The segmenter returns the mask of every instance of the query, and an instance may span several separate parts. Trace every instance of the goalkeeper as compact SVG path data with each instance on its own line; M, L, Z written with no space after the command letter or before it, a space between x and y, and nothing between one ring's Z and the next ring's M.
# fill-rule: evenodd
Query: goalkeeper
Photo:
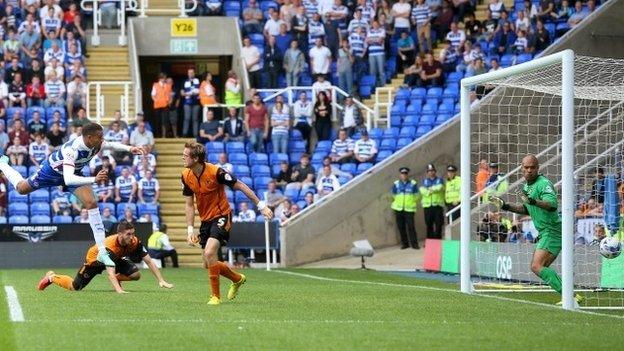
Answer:
M557 195L551 181L543 175L539 174L539 162L534 155L530 154L522 159L522 168L523 176L526 182L518 195L522 202L521 204L507 204L501 198L493 196L490 201L497 207L503 210L530 216L539 234L537 245L534 252L531 265L531 270L560 295L562 290L562 282L556 271L550 267L562 249L562 225L558 207ZM574 297L579 304L583 298L578 294Z

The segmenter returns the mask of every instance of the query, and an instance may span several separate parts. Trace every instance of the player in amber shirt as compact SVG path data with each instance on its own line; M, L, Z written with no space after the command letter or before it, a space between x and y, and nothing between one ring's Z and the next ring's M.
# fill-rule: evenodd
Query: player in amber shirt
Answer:
M209 270L209 275L212 295L208 303L210 305L220 305L219 274L233 281L228 293L228 299L233 299L242 285L247 280L245 276L231 270L227 264L218 260L218 252L222 246L227 244L232 223L231 210L226 195L224 185L228 186L234 191L241 191L256 205L267 221L274 217L272 212L263 201L259 200L253 191L246 185L238 180L234 176L218 166L205 162L206 154L204 146L195 142L190 142L184 145L183 157L185 169L182 173L183 193L186 199L186 217L188 233L187 242L192 245L199 245L204 249L203 258L205 267ZM196 202L201 222L199 237L194 231L195 203Z
M109 236L105 239L104 243L109 255L115 264L115 267L108 267L97 260L98 252L98 247L95 245L91 246L87 252L85 262L74 279L66 275L60 275L56 274L52 271L47 272L45 276L39 281L38 289L43 290L53 283L68 290L81 290L88 285L95 276L106 270L110 281L117 293L127 293L121 288L120 281L128 281L140 279L140 273L137 267L133 262L137 262L142 259L148 266L158 281L159 286L165 288L171 288L174 286L164 280L158 269L147 253L141 242L135 235L135 230L133 224L122 220L117 227L117 234Z

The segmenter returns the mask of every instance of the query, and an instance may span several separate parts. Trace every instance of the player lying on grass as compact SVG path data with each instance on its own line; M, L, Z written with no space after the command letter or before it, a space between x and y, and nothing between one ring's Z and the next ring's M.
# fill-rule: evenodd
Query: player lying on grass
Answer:
M241 191L254 203L264 216L267 221L273 217L273 213L264 202L259 200L252 190L245 184L223 169L215 165L205 162L206 154L204 146L195 142L186 143L183 153L183 159L185 168L182 173L183 193L186 199L186 217L188 232L187 242L192 245L200 244L204 251L203 255L204 265L209 271L209 276L212 295L208 303L210 305L219 305L221 301L220 296L219 275L222 275L232 281L228 294L228 299L233 299L246 279L245 275L236 272L230 269L227 264L218 260L218 253L223 245L227 244L232 223L231 209L223 186L228 185L233 191ZM199 236L194 233L195 201L197 202L197 208L201 221Z
M0 157L0 169L19 193L25 195L41 188L55 187L61 185L65 187L76 196L88 211L89 223L91 227L98 250L97 260L108 266L114 266L113 262L106 254L104 245L105 231L95 197L92 188L92 184L108 179L107 171L103 169L94 177L83 177L81 171L102 148L110 148L117 151L124 151L142 155L147 152L142 148L130 146L115 142L106 142L103 138L103 130L101 125L94 123L90 123L83 126L82 135L65 143L58 149L50 154L48 158L43 161L39 170L26 180L14 169L8 163L8 159L5 155Z
M522 159L522 168L523 176L526 182L518 195L522 202L521 204L508 204L498 197L491 197L491 202L497 207L503 210L530 216L539 234L538 241L531 264L531 270L557 292L561 295L562 287L562 282L555 270L550 267L562 249L562 226L560 214L558 210L558 203L557 194L551 181L543 175L538 173L539 169L539 161L534 155L530 154ZM578 294L574 298L580 304L585 298Z
M135 235L135 230L133 224L123 221L117 225L117 234L107 237L104 242L106 248L111 258L115 262L115 267L109 267L96 260L98 249L96 245L89 248L86 255L86 260L74 279L66 275L60 275L56 274L52 271L47 272L38 285L38 290L43 290L51 284L55 284L68 290L81 290L89 284L93 277L107 270L109 280L117 293L126 293L121 286L120 281L128 281L140 279L140 273L137 267L132 261L138 261L142 259L147 265L157 280L160 287L165 288L172 288L173 285L165 281L155 264L147 253L141 242Z

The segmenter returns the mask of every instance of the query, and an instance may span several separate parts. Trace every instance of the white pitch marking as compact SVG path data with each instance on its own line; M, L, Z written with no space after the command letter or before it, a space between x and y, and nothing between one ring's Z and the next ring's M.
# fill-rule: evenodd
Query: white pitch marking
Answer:
M452 289L403 284L378 282L351 280L325 277L302 273L280 270L274 270L273 272L303 277L311 279L346 283L361 284L398 287L412 288L416 289L425 290L446 292L455 293L461 293L461 291ZM532 301L522 300L498 296L483 294L472 294L468 296L475 296L505 301L521 303L545 307L550 308L554 308L558 310L562 310L561 307L555 305ZM578 310L574 312L586 314L609 317L619 319L624 319L624 316L594 312L583 310Z
M10 318L12 322L23 322L25 321L23 312L16 292L13 286L4 286L4 288L9 309Z

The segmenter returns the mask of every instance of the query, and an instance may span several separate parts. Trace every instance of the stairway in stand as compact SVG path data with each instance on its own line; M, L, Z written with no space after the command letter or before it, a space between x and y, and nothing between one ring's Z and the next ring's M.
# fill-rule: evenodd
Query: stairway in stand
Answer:
M182 154L184 148L184 144L191 139L177 139L157 138L155 147L158 157L156 172L157 177L160 183L160 191L161 219L168 227L168 234L172 244L176 249L179 255L180 265L187 266L202 267L201 249L188 246L186 242L187 230L185 215L185 199L182 194L181 173L183 169ZM200 221L196 213L195 222L195 227L198 232Z
M110 46L89 47L89 53L90 57L86 59L87 76L89 82L104 81L131 81L131 77L129 65L129 54L128 47ZM113 86L103 86L101 91L104 99L104 115L101 122L106 128L113 117L114 111L120 109L120 98L124 92L123 86L119 85ZM90 117L95 122L96 98L96 88L93 84L90 88ZM133 122L136 115L135 106L134 90L130 87L129 108L129 122Z
M177 0L149 0L148 5L145 13L149 16L175 16L175 17L179 16L180 12ZM188 8L193 5L187 5Z

